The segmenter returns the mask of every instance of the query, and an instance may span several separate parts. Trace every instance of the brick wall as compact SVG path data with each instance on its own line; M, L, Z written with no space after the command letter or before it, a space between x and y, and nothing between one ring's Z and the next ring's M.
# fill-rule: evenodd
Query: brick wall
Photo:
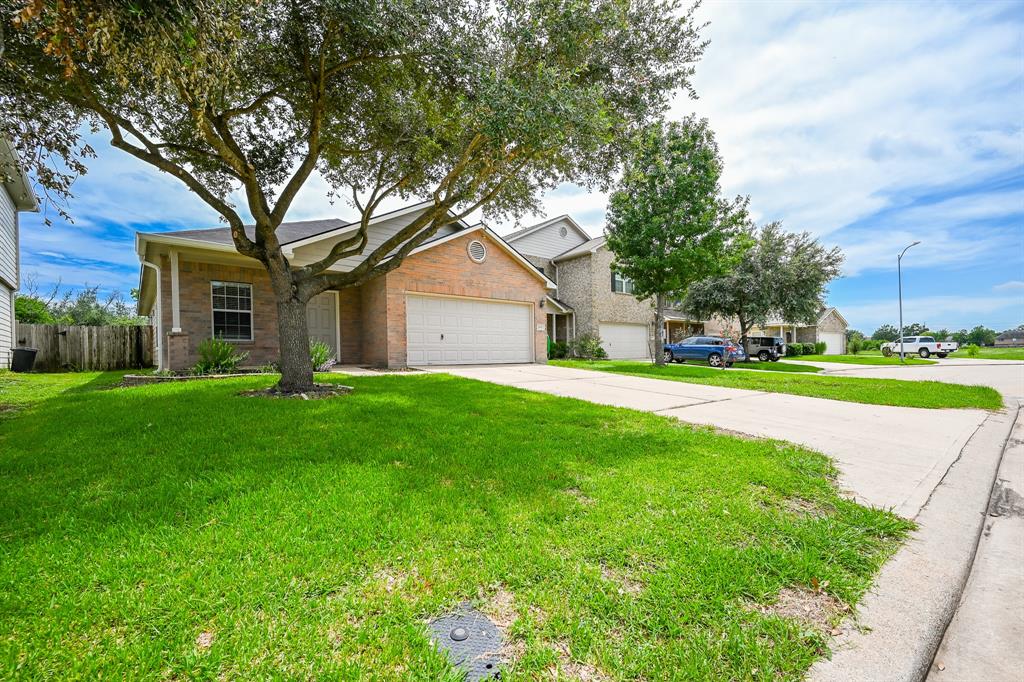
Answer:
M545 311L538 305L547 293L543 282L483 233L478 231L469 235L455 239L409 257L400 268L386 275L387 302L386 306L387 364L393 368L406 365L406 322L405 299L406 293L429 293L524 302L530 302L533 306L534 360L538 362L546 362L546 333L544 329ZM487 256L483 263L476 263L468 258L467 243L477 238L487 247ZM364 316L364 335L381 335L379 328L371 330Z
M212 337L212 315L211 282L216 281L247 283L252 286L253 304L253 341L232 341L240 351L249 352L245 365L256 365L277 361L279 357L276 305L268 276L262 269L198 262L179 257L179 302L181 327L184 337L178 337L166 345L170 369L184 369L198 361L198 346L204 340ZM170 335L172 328L171 281L169 257L165 256L161 260L161 290L164 300L161 306L165 334Z
M615 255L606 247L601 247L591 257L591 267L593 291L595 326L602 322L652 324L655 316L651 299L639 300L631 295L611 291L611 264Z
M546 362L546 332L536 330L536 325L545 323L545 311L538 306L547 291L542 282L485 235L475 232L410 257L395 271L357 287L339 291L340 359L342 363L400 367L406 364L405 292L430 293L525 302L534 306L535 361ZM198 361L198 344L212 336L211 281L247 283L253 287L253 340L232 342L239 350L249 353L245 365L257 365L277 361L279 357L276 305L268 276L262 269L200 262L179 256L179 290L181 333L172 334L170 258L163 256L161 260L162 317L165 334L164 352L170 369L185 369ZM487 247L487 257L483 263L474 263L467 255L466 246L471 239L480 239Z

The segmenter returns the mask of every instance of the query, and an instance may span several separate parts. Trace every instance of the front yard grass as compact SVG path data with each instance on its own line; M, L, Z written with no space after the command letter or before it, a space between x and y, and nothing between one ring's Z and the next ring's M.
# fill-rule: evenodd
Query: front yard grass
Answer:
M881 355L868 355L858 354L856 355L813 355L799 356L794 359L819 362L866 365L900 365L899 356L886 357ZM904 357L907 365L933 365L938 363L933 360L926 360L909 354Z
M816 373L822 371L821 368L808 365L795 364L782 361L773 362L752 361L736 362L733 364L733 368L752 369L766 371L785 372L808 373ZM696 361L687 361L687 363L696 366L702 366L707 364Z
M548 362L555 365L693 383L807 396L859 403L924 408L976 408L994 410L1003 407L1002 397L995 389L983 386L972 386L931 381L915 381L791 373L757 372L742 372L687 365L667 365L661 368L649 362L631 361L594 361L561 360Z
M314 401L238 397L238 391L270 385L268 377L99 390L117 382L116 373L21 377L0 374L6 400L24 406L0 425L0 677L80 679L209 679L228 678L455 679L426 636L424 621L470 599L507 623L513 667L502 679L532 679L556 673L594 678L799 679L828 646L821 629L771 610L778 593L801 595L812 608L807 617L834 621L863 595L875 573L911 526L886 511L866 509L838 495L828 458L788 443L741 439L648 414L445 376L321 377L356 387L350 396Z

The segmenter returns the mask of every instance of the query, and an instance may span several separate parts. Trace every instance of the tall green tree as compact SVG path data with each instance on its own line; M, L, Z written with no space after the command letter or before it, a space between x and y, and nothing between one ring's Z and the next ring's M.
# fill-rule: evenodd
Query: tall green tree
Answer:
M888 324L883 324L874 331L871 338L875 340L886 342L894 341L899 338L900 332L894 325Z
M838 247L826 248L808 233L787 233L777 221L750 232L753 245L744 254L738 265L726 274L706 279L692 286L684 303L688 312L705 320L713 316L738 319L741 343L745 343L748 332L752 327L765 325L770 317L779 317L789 322L811 324L818 319L824 306L827 284L839 275L844 256Z
M229 226L235 249L265 267L276 299L283 391L305 391L313 386L305 308L309 299L326 289L358 286L399 266L405 256L450 221L482 208L487 216L516 216L536 208L540 193L565 181L603 185L615 174L627 140L665 110L670 97L688 82L704 46L691 11L683 11L679 0L594 0L573 2L541 0L404 0L398 3L375 0L173 0L131 3L115 0L0 0L0 25L4 38L0 79L0 132L14 138L48 198L67 199L74 176L86 170L91 150L80 133L88 126L105 132L114 147L177 178L218 213ZM359 211L358 230L318 261L298 267L289 262L277 234L301 188L317 172ZM374 249L368 249L367 225L383 201L392 198L428 197L433 205L406 228ZM360 265L345 273L328 270L338 259L363 255ZM245 198L241 209L228 199L235 189ZM245 230L246 213L255 227Z
M692 283L723 273L736 262L742 249L741 228L746 218L746 199L725 200L721 195L720 182L723 163L707 120L691 116L680 122L657 122L640 135L608 205L606 235L608 247L614 254L613 268L633 281L634 295L641 299L651 297L654 302L657 345L654 351L655 362L663 365L664 312L668 302L683 297Z

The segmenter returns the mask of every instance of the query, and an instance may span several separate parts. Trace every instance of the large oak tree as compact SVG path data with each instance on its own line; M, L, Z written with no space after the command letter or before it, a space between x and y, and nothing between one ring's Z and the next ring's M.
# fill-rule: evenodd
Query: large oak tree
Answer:
M615 172L625 142L664 110L673 91L684 89L704 46L692 17L676 0L246 0L80 1L0 0L3 47L0 68L0 132L13 138L29 162L44 194L60 206L76 173L85 172L91 151L81 134L86 125L105 132L113 146L179 179L227 222L237 251L260 262L269 274L278 309L282 390L310 389L313 380L308 351L305 302L325 289L357 286L398 266L404 256L453 219L482 208L488 216L518 216L536 207L540 192L565 181L602 185ZM287 217L298 192L316 171L359 210L359 229L319 261L295 268L283 252L275 230ZM367 225L383 201L392 197L429 199L432 205L403 231L368 252ZM362 254L362 263L347 273L329 270L338 259ZM244 211L228 199L238 189L244 197ZM255 224L248 234L243 225L248 215Z
M772 222L757 229L748 226L752 245L737 265L728 273L701 281L690 288L684 303L688 311L705 319L717 316L727 319L736 318L740 326L740 343L745 344L749 330L756 326L764 326L770 318L777 317L791 323L813 324L818 320L825 303L827 284L839 276L843 255L839 247L827 248L809 233L790 233L784 230L779 222Z

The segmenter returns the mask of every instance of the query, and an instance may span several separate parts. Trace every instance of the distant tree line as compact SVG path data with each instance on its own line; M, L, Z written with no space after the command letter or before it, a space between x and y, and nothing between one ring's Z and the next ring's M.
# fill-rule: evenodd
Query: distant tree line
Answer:
M953 340L961 345L994 346L998 332L980 324L969 330L951 331L945 328L933 330L925 323L915 323L904 326L904 336L931 336L940 341ZM896 326L889 324L884 324L877 328L869 338L863 333L854 329L848 329L847 334L848 342L856 340L863 342L874 341L880 343L897 340L900 332Z
M127 301L117 290L104 297L99 293L99 287L86 285L77 290L64 289L59 281L48 293L41 293L33 278L28 277L25 284L25 291L17 296L15 303L15 315L18 322L33 324L51 324L96 326L119 325L125 326L150 324L148 318L139 316L133 301ZM133 289L132 298L137 294Z

